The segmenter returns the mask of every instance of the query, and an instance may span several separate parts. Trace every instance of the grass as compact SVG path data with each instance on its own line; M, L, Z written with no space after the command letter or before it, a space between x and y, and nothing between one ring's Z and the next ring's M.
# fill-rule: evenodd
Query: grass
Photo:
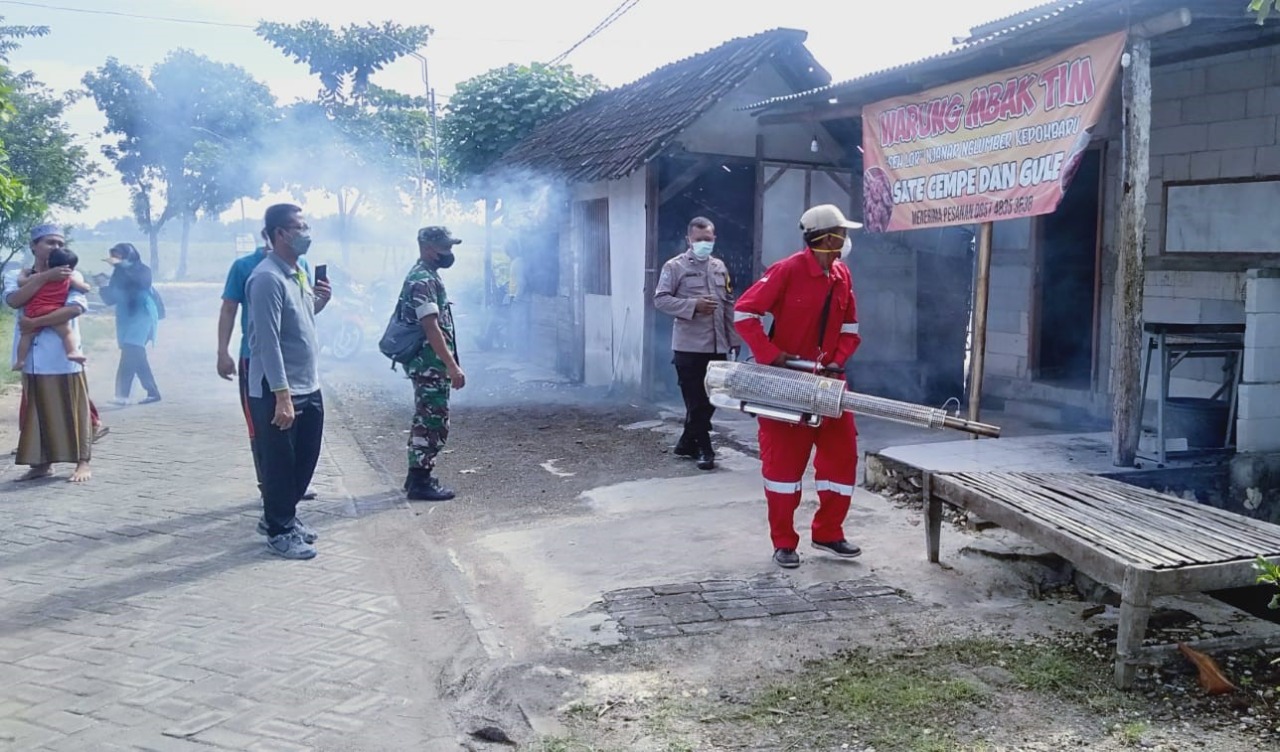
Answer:
M14 311L7 306L0 304L0 351L4 356L0 361L0 389L16 385L20 382L20 374L10 370L11 362L10 357L12 352L14 327Z
M1149 728L1148 724L1144 722L1131 722L1123 725L1117 733L1120 743L1128 747L1136 747L1140 745Z
M851 731L883 752L950 752L972 748L960 731L982 708L1000 709L993 704L998 691L1004 703L1012 692L1030 692L1102 711L1119 709L1126 701L1110 684L1110 670L1105 661L1081 651L1049 643L1012 643L970 638L916 651L881 654L862 648L810 666L798 679L766 690L754 703L747 717L757 723L777 726L819 742L824 733L846 735ZM1006 687L994 688L975 673L990 668Z

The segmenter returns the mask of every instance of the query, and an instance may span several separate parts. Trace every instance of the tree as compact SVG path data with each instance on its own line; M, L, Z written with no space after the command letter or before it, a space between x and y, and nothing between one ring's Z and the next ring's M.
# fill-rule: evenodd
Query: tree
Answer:
M87 204L87 188L101 173L89 159L87 151L75 143L64 117L66 109L78 99L78 94L55 95L29 72L17 73L0 64L0 142L3 146L3 156L0 160L0 251L4 255L0 270L28 246L27 232L31 226L44 220L51 208L82 209ZM0 26L0 62L7 65L9 54L18 48L22 39L48 34L48 27Z
M140 228L148 235L152 269L159 274L159 232L171 219L182 219L184 230L177 276L185 275L189 225L201 213L212 216L228 209L237 198L259 196L264 183L260 157L265 130L276 116L274 99L268 88L238 66L217 62L186 50L175 50L152 69L149 80L142 72L111 58L99 69L86 75L83 82L107 119L106 133L120 136L116 143L103 148L103 153L113 162L130 192L132 212Z
M421 153L423 144L410 111L422 102L370 84L373 74L424 45L432 31L429 26L403 26L394 23L351 25L336 29L313 19L294 25L264 22L256 28L259 36L318 76L321 84L315 101L295 104L290 110L285 131L297 134L289 140L318 158L299 161L302 169L283 179L299 190L314 186L337 198L340 240L344 263L349 263L352 220L369 198L391 200L405 175L406 153Z
M441 141L452 168L465 177L483 173L504 154L544 123L566 112L604 87L593 75L577 76L570 66L535 63L527 66L510 65L492 70L459 84L451 98L446 114L441 124Z

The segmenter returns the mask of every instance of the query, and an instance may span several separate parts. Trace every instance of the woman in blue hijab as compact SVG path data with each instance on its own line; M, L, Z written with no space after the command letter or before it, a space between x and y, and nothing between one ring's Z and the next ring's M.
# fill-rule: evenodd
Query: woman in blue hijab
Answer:
M121 353L116 380L115 394L117 404L127 404L135 376L147 394L140 404L159 402L161 397L148 361L146 346L154 342L158 331L159 312L153 292L151 271L141 260L139 253L131 243L120 243L110 249L108 260L114 267L109 283L100 290L104 304L115 306L117 339Z

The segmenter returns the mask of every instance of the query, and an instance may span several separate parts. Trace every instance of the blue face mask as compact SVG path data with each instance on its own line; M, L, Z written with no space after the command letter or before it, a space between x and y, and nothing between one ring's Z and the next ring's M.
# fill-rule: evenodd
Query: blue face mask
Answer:
M698 241L691 243L691 248L695 256L700 259L706 259L712 254L714 247L714 241Z

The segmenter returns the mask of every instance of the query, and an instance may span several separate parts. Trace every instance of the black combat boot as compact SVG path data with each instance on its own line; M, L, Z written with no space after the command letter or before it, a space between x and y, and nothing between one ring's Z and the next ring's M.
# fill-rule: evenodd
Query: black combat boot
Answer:
M432 476L430 471L419 469L411 469L406 480L405 487L408 500L415 501L430 501L434 502L451 500L456 497L454 491L440 484L438 480Z
M693 442L689 441L683 434L672 451L676 457L684 459L693 459L697 457L698 452Z

